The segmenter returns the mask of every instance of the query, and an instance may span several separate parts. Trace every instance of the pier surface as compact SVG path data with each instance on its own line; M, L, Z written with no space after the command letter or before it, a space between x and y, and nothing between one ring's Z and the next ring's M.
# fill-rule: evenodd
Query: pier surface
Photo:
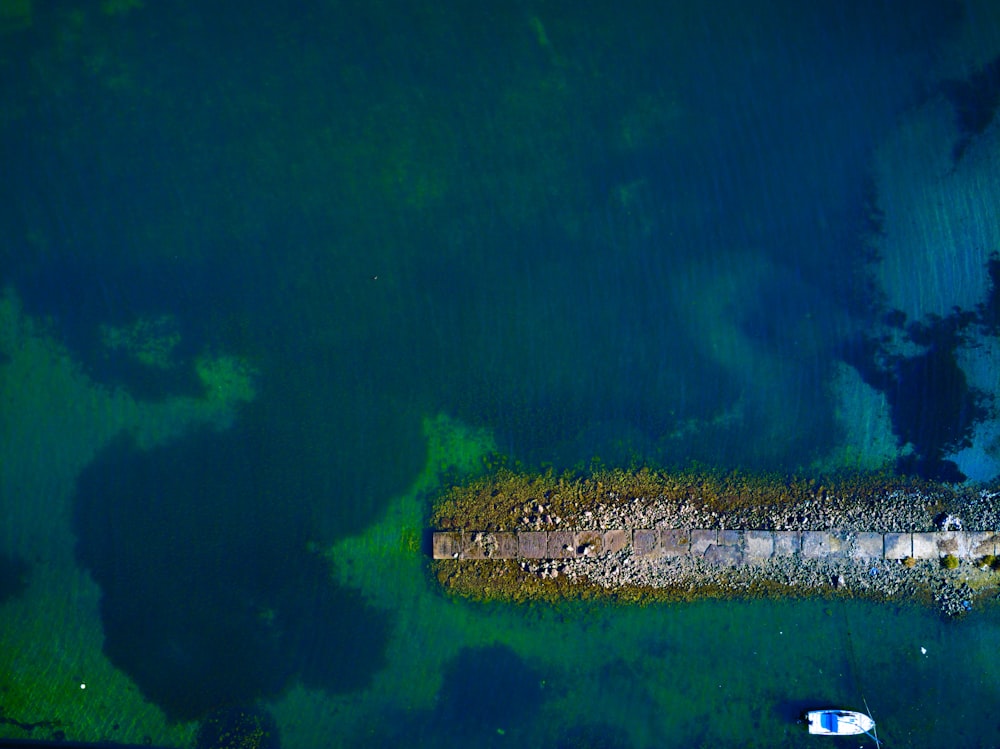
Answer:
M507 559L536 561L582 558L627 551L638 558L688 557L728 566L755 563L785 557L812 559L887 560L934 560L950 555L960 560L977 560L989 555L1000 556L1000 534L995 531L955 531L887 533L842 531L798 531L683 529L641 529L525 531L494 532L486 531L438 531L433 533L433 557L437 559L468 560Z

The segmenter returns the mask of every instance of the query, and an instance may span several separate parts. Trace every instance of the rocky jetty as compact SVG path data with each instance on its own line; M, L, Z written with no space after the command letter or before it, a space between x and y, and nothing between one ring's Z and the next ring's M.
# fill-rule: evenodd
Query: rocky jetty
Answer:
M614 471L578 477L500 473L454 489L437 503L434 516L436 577L452 592L476 598L516 600L602 597L625 601L686 600L707 597L785 596L816 595L918 600L952 615L963 615L1000 588L997 558L1000 554L1000 491L990 487L959 488L877 474L850 474L823 481L732 474L664 473L645 469L636 472Z

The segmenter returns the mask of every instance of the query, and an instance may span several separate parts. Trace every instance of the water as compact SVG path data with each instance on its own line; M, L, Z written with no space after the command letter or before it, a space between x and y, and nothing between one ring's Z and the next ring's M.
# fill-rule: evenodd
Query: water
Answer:
M193 746L200 721L216 727L266 709L286 747L339 746L803 746L813 743L794 721L810 705L870 706L890 746L996 746L993 608L948 623L924 608L822 600L713 602L668 607L484 606L442 598L420 548L434 492L500 456L532 468L655 463L816 474L839 466L891 468L942 480L995 480L996 309L996 103L1000 22L989 2L727 3L710 8L522 2L489 10L456 2L425 7L318 0L283 8L265 4L0 3L0 280L0 675L0 734Z

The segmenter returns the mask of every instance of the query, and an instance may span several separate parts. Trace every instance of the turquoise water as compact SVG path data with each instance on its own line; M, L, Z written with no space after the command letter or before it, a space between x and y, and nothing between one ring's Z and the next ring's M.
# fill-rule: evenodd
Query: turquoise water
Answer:
M488 8L461 2L150 3L122 0L83 5L10 0L0 14L0 737L219 746L200 729L260 717L276 746L811 746L797 719L808 706L869 706L889 747L995 746L996 612L989 604L956 622L919 607L821 601L704 602L670 607L484 606L443 598L421 545L432 500L443 488L501 460L533 469L652 464L818 475L840 467L881 468L942 481L995 481L1000 464L994 402L1000 330L997 103L1000 98L1000 20L990 2L805 3L636 4L519 2Z

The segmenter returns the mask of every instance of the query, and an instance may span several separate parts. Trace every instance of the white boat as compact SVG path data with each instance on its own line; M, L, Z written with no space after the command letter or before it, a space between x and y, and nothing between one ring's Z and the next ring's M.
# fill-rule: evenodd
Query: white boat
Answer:
M825 710L815 710L807 712L808 732L811 734L833 736L844 736L864 734L874 737L875 722L869 715L860 712L836 709L827 709Z

